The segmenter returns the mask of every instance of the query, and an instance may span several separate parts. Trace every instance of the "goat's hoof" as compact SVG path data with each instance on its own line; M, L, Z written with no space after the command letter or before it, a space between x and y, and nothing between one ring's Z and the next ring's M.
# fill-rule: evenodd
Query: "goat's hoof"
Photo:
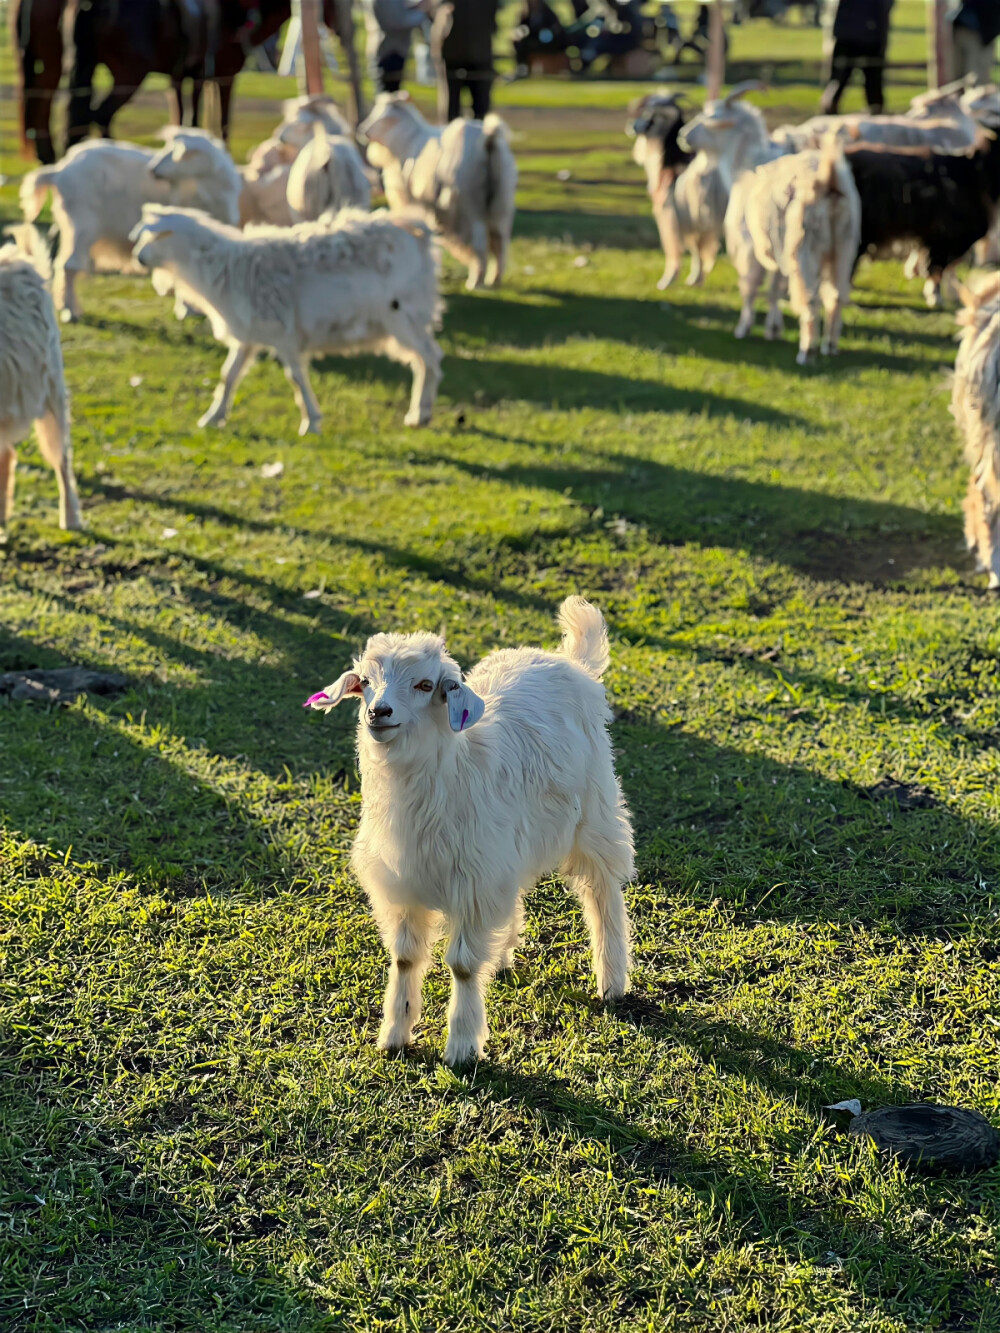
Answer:
M685 285L690 288L702 286L703 281L703 277L700 273L696 275L690 273L685 281Z
M664 291L668 289L672 284L676 277L676 270L668 274L664 274L656 283L657 290Z
M800 350L796 356L796 363L800 366L806 365L809 360L809 353L804 350Z
M321 418L310 419L306 418L301 421L298 431L299 436L302 437L308 434L320 435L322 422Z
M203 429L214 426L224 426L226 419L224 416L217 416L213 411L207 411L197 422L198 427Z
M443 1057L444 1064L453 1069L467 1067L476 1063L482 1057L482 1051L475 1042L468 1039L456 1041L449 1038Z
M748 336L749 329L738 325L734 332L735 339L742 340Z
M415 411L411 409L404 417L404 424L409 427L418 427L426 425L431 421L431 412L422 410Z
M64 308L59 315L60 321L65 324L74 323L78 322L79 315L68 308Z

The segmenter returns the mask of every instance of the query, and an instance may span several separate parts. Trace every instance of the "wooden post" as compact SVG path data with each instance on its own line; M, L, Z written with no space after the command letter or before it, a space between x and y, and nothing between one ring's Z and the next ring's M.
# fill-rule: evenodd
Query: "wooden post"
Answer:
M942 87L950 81L951 71L950 26L947 19L948 0L928 0L928 84L930 88Z
M709 45L706 63L706 96L709 101L719 98L725 78L725 50L723 12L723 0L712 0L709 13Z
M308 95L321 94L323 89L322 57L319 32L319 0L297 0L297 7L300 25L302 53L305 78L305 90Z

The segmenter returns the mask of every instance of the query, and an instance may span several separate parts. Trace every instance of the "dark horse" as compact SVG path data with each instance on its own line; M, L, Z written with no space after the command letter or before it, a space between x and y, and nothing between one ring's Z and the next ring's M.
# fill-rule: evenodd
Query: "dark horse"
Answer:
M67 147L87 137L93 125L107 137L113 115L128 101L150 72L170 76L175 124L183 120L183 80L192 80L191 123L197 124L203 83L210 79L219 86L223 137L227 137L232 86L252 47L271 38L290 17L290 0L94 0L74 6L73 33L75 57L71 76ZM26 151L33 145L40 162L53 163L56 157L50 125L52 99L59 86L63 60L63 19L72 0L18 0L11 13L14 44L20 55L22 130ZM359 66L355 52L350 0L323 0L323 21L337 35L347 59L357 115L361 110ZM98 63L108 66L114 86L98 106L92 107L93 78Z

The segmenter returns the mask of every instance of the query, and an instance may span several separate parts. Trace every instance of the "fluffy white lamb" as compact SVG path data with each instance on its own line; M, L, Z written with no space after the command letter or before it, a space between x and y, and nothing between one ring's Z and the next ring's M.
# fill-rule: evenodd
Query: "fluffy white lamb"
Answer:
M504 271L514 218L517 168L503 121L491 114L482 121L455 119L442 129L429 125L405 93L381 94L357 132L368 141L369 162L383 170L383 182L390 209L418 206L437 230L446 249L468 268L467 288L499 285Z
M365 172L364 163L352 140L340 135L330 135L321 124L316 124L313 139L300 150L290 170L286 191L289 210L295 221L315 221L324 213L338 213L344 206L369 211L371 206L371 186Z
M411 403L404 422L412 426L429 421L441 376L441 351L433 332L439 314L438 277L430 229L418 218L381 212L371 215L345 210L335 220L290 228L252 227L243 232L195 212L148 206L133 234L135 259L147 268L167 272L180 298L207 314L216 337L230 348L211 407L197 424L218 426L226 420L236 387L261 350L272 349L285 368L301 413L300 434L320 429L321 415L307 375L309 358L319 353L379 352L410 367L414 376Z
M72 449L59 327L45 278L38 265L48 261L40 244L34 262L15 244L0 247L0 540L4 540L5 526L13 507L16 460L15 447L30 435L33 422L41 454L55 472L59 491L59 524L62 529L80 530L82 523L72 464Z
M228 154L221 142L203 131L172 129L163 132L169 141L160 153L124 142L93 140L74 146L58 164L33 171L21 181L20 202L26 221L34 222L52 191L52 209L60 240L54 265L53 299L63 321L79 319L80 308L75 289L77 274L100 270L122 271L131 268L131 232L141 218L146 203L168 203L199 208L226 221L237 221L240 184ZM175 181L174 152L183 153L185 171Z
M749 263L749 271L738 271L745 310L736 336L743 336L752 320L754 295L765 270L787 279L791 308L800 321L799 365L804 364L819 340L821 302L827 318L821 352L836 354L844 305L848 303L861 234L861 202L855 182L834 134L830 136L821 154L804 153L783 157L758 167L739 181L732 197L739 205L753 244L751 256L740 246L739 259ZM772 305L767 326L780 329L781 317L772 286Z
M628 982L629 925L622 887L633 875L632 831L615 772L607 727L611 716L600 680L609 662L606 627L600 612L581 598L569 597L558 612L564 638L559 654L526 647L492 652L464 678L441 638L430 634L379 634L369 639L363 654L337 681L308 700L306 706L327 711L349 696L359 699L358 749L362 779L362 814L352 859L392 961L378 1046L395 1051L409 1044L420 1017L422 984L435 938L444 927L449 937L445 957L453 978L445 1062L456 1066L481 1057L488 1031L483 993L491 971L510 966L523 919L521 897L544 874L558 866L581 901L591 936L598 993L607 1000L622 997Z
M988 588L1000 589L1000 274L995 274L976 293L962 287L963 308L957 319L963 327L953 386L952 410L964 438L965 455L972 471L964 507L967 547L976 554L978 567L988 572Z

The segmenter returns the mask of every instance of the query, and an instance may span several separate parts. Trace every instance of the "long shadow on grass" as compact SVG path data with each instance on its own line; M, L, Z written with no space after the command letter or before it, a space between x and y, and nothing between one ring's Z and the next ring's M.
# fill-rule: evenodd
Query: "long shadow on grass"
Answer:
M7 1040L8 1057L0 1067L0 1209L18 1222L0 1235L0 1324L6 1333L35 1333L41 1329L198 1329L220 1333L236 1329L266 1333L315 1333L340 1327L305 1296L289 1291L281 1277L264 1264L231 1259L219 1244L208 1243L174 1200L149 1181L107 1138L73 1108L81 1089L54 1085L47 1075L30 1073Z
M446 463L477 478L491 478L502 484L547 489L561 495L570 492L578 504L643 525L655 541L669 546L689 542L740 549L770 558L822 579L865 582L900 579L912 570L955 563L961 534L957 517L929 513L888 502L830 495L823 492L691 471L632 454L590 453L583 464L549 465L543 461L507 462L495 467L465 459L458 452L445 456L423 455L425 462Z
M500 343L521 348L544 347L589 335L675 355L687 354L692 347L709 361L741 364L771 370L784 368L790 376L835 379L856 375L861 365L903 373L925 372L936 364L935 360L883 350L845 351L839 358L820 358L804 370L795 366L792 332L798 324L789 318L785 326L788 337L777 343L767 343L761 335L762 313L755 335L741 341L731 336L738 312L737 307L692 300L641 300L534 287L530 294L546 298L545 306L464 295L449 298L446 330L450 337L473 340L484 347ZM910 331L893 337L900 342L927 343L937 348L941 366L954 360L954 347L942 336ZM846 337L875 336L882 331L850 311L844 333Z
M820 1206L774 1182L770 1152L723 1157L690 1147L681 1136L644 1129L641 1107L632 1121L560 1080L546 1075L522 1075L488 1063L479 1064L466 1096L473 1101L485 1095L505 1105L518 1103L541 1117L554 1137L608 1144L620 1157L619 1178L650 1189L667 1182L699 1197L716 1216L721 1233L731 1245L742 1238L784 1254L790 1263L822 1264L836 1254L850 1287L897 1318L920 1315L929 1289L938 1303L971 1323L997 1310L996 1298L985 1284L973 1284L952 1253L929 1265L926 1251L916 1254L909 1237L899 1237L858 1217L842 1197ZM720 1024L704 1025L680 1015L663 1021L659 1037L703 1052L708 1044L712 1057L726 1071L783 1098L801 1098L803 1086L810 1087L809 1102L817 1104L819 1096L838 1100L849 1087L867 1104L912 1099L913 1091L890 1082L870 1081L806 1052ZM658 1292L654 1285L625 1291L630 1303L655 1302ZM950 1194L963 1194L971 1207L982 1191L971 1182L946 1186ZM934 1189L916 1181L910 1186L915 1209ZM796 1145L781 1141L771 1151L794 1152ZM859 1177L865 1170L857 1154L844 1153L854 1158ZM758 1317L767 1320L766 1296Z

